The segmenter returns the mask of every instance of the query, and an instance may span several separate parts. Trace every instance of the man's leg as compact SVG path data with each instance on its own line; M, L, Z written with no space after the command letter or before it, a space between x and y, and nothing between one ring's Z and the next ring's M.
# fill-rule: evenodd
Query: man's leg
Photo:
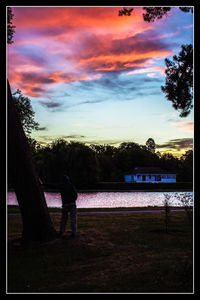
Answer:
M63 235L65 231L68 218L68 210L66 208L62 208L62 214L60 226L60 235Z

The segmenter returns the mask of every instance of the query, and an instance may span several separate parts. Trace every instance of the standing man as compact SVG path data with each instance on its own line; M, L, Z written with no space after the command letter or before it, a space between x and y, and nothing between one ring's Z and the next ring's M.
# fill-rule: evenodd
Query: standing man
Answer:
M71 237L75 237L77 228L77 216L76 201L78 196L77 191L73 183L70 181L69 176L65 175L64 174L63 183L60 190L62 202L62 216L60 226L60 231L59 235L61 236L64 234L68 218L68 214L70 214L71 227L72 233Z
M63 236L63 235L65 231L68 219L68 215L70 214L71 227L72 233L71 237L75 237L76 236L77 226L77 215L76 202L78 195L75 185L71 182L69 176L65 175L63 175L63 177L62 182L58 183L43 183L39 178L40 183L46 186L59 189L61 195L62 203L62 215L61 219L59 236Z

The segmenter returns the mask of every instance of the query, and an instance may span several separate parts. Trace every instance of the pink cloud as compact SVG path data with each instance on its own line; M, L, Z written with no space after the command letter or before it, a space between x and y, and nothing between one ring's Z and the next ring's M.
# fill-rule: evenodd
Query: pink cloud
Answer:
M179 131L186 132L194 132L194 122L187 122L179 119L177 120L170 120L172 119L168 120L171 122L171 125L176 127L176 129L177 127Z
M179 125L179 129L180 131L189 132L194 132L194 122L187 122L183 123L180 123Z
M91 80L95 80L101 77L103 73L110 72L128 71L133 74L139 72L146 72L162 74L163 69L157 67L146 68L147 64L149 60L164 58L172 53L162 41L150 38L153 25L144 22L142 18L142 8L134 8L134 17L119 17L118 12L120 8L116 7L13 7L14 19L14 23L16 27L16 32L14 44L10 46L8 53L8 75L12 86L23 89L31 96L39 97L50 86L60 82L67 83L78 81Z

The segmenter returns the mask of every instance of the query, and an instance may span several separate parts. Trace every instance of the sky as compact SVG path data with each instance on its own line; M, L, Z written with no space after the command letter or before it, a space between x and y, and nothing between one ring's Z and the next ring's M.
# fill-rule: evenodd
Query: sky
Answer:
M40 129L32 132L31 136L44 146L56 139L61 138L67 141L77 141L88 144L108 144L116 146L123 142L134 142L144 146L148 138L153 138L157 146L156 150L162 153L167 152L179 157L186 151L193 147L193 111L185 118L179 118L179 112L174 109L161 90L161 86L165 84L165 58L172 59L173 55L178 54L183 44L193 44L193 14L183 12L176 7L172 8L168 16L151 23L144 22L142 15L143 11L142 7L134 7L131 16L117 16L121 7L19 7L11 7L14 14L12 22L16 26L13 39L15 43L8 45L7 56L7 75L13 92L20 88L23 95L29 97L35 114L35 121L39 123Z

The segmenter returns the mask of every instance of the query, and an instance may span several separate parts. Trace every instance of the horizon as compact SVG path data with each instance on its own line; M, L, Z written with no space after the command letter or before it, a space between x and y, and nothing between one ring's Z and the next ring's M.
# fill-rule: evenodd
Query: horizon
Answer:
M169 153L178 158L193 147L193 131L194 124L193 111L185 118L179 118L179 112L174 109L161 90L161 85L165 85L165 58L172 60L173 55L178 54L183 44L193 44L193 13L185 13L173 6L168 16L151 23L144 22L142 15L142 7L135 7L131 16L118 16L119 7L17 7L11 6L14 16L12 21L15 26L14 43L8 46L7 55L8 59L7 70L12 92L18 89L31 100L31 104L35 113L35 121L39 123L40 130L32 132L31 137L44 146L59 138L68 141L75 141L87 144L107 144L118 147L122 142L133 142L143 146L149 138L153 138L160 154Z

